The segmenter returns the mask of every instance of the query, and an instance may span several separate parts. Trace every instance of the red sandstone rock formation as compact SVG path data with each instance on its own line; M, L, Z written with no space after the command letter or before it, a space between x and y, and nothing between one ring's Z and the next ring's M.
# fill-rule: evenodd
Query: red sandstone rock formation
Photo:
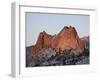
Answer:
M82 53L83 52L85 47L83 42L79 37L75 28L70 26L69 27L65 26L57 35L52 36L48 34L44 31L40 33L37 41L31 52L30 56L29 54L29 59L31 59L34 54L38 53L41 49L46 48L52 48L56 50L58 53L60 49L62 51L67 49L68 50L72 50Z
M62 50L62 51L66 49L69 50L74 50L78 52L83 52L84 50L84 44L80 38L79 37L77 33L75 28L70 26L70 27L65 26L57 36L52 40L51 47L57 49L61 48L59 49Z
M32 53L36 53L43 48L50 48L51 46L51 44L52 36L48 34L44 31L42 32L41 32L36 43L36 44L32 50Z

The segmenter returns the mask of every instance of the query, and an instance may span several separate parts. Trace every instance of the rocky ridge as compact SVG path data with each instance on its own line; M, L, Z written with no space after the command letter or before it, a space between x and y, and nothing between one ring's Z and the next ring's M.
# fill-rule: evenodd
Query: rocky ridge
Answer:
M43 49L46 49L51 48L52 49L57 53L63 53L63 51L67 50L75 52L82 53L84 50L85 46L84 41L80 39L76 30L75 27L69 26L70 27L65 26L64 27L58 34L54 35L47 34L45 31L41 32L40 33L36 43L32 49L30 55L28 55L28 59L30 60L33 59L34 55L42 54L39 52Z

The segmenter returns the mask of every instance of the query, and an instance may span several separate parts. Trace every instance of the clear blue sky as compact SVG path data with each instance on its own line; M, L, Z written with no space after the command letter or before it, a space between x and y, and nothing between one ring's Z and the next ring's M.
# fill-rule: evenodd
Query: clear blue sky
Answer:
M29 13L25 13L26 19L26 32L27 30L26 35L26 46L34 45L35 44L40 32L44 31L44 30L49 34L53 35L58 33L64 26L69 26L71 25L75 27L78 33L78 35L81 37L90 35L89 34L89 27L90 17L87 15L79 15L63 14L58 14L42 13L35 13L27 12Z

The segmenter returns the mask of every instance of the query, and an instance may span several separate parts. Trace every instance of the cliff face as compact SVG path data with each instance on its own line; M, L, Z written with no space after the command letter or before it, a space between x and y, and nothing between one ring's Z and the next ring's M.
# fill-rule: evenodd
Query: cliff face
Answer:
M65 26L57 36L55 36L55 39L54 37L52 41L51 45L52 43L51 47L53 47L53 48L62 50L62 51L66 49L69 50L74 50L79 52L83 52L84 50L84 43L83 42L79 37L77 33L75 28L70 26L70 27Z
M30 53L29 58L32 58L32 56L39 52L41 49L46 48L51 48L55 50L57 52L58 52L62 53L59 51L70 50L76 51L82 53L83 52L85 47L84 43L79 37L77 32L75 28L70 26L69 27L65 26L58 34L53 36L48 34L44 31L40 33L37 41L31 52L31 55Z
M52 36L48 34L44 31L40 33L37 41L36 44L32 50L33 55L35 53L36 53L43 48L50 48L51 46L51 41L53 37L54 36Z

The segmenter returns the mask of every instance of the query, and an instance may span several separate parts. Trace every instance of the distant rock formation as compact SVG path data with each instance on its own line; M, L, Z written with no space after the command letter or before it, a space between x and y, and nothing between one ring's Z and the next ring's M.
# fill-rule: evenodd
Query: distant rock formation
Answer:
M85 48L88 49L89 49L90 46L89 41L89 36L84 36L86 37L82 37L81 39L85 44Z
M29 56L28 57L29 59L33 59L31 58L38 53L39 53L40 50L44 49L51 48L55 50L55 52L60 53L61 53L65 50L69 50L74 51L81 53L84 51L85 46L84 41L80 39L76 30L74 27L70 26L69 27L65 26L58 34L54 35L50 35L48 34L44 31L40 33L38 39L36 43L32 49L32 50Z

